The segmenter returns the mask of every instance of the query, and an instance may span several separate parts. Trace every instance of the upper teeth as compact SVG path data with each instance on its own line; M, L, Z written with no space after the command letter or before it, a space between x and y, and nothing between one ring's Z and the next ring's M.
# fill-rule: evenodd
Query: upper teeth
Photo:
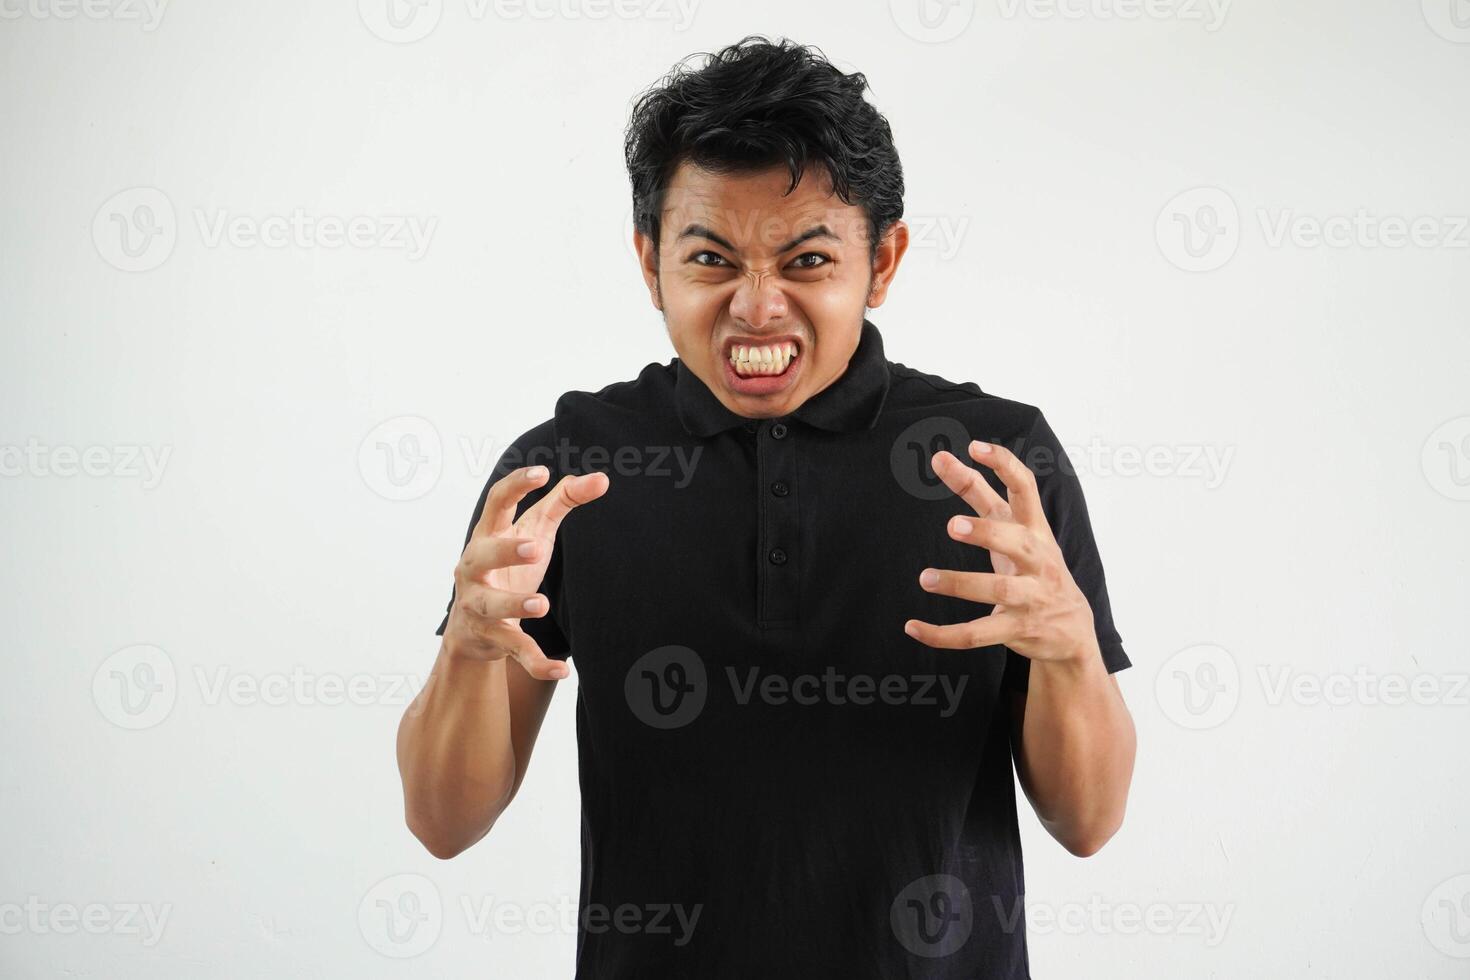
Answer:
M773 375L783 373L797 354L797 344L788 341L780 344L752 347L737 345L733 346L730 353L730 360L737 374L756 375Z

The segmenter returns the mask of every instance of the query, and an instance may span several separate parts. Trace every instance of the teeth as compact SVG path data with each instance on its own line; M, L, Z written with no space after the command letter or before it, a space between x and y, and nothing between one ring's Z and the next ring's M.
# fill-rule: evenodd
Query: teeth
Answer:
M776 375L783 374L798 353L796 343L787 341L780 344L757 347L749 347L742 345L735 345L730 352L730 360L737 374L743 376Z

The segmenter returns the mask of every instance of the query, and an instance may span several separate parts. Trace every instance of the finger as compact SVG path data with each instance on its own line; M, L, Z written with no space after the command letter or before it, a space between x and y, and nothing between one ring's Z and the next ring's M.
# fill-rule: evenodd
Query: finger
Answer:
M995 613L968 622L949 625L937 625L918 620L908 620L905 624L905 633L929 647L945 649L973 649L1006 644L1019 634L1018 618L1008 613Z
M537 465L514 470L493 484L487 496L475 533L485 535L499 534L511 526L517 505L528 493L542 485L549 477L549 470L544 466Z
M512 656L529 675L538 680L553 681L568 677L570 672L566 663L546 657L534 640L521 632L524 641L518 644Z
M1046 533L1050 535L1050 528L1041 505L1035 477L1031 470L1006 447L974 440L969 445L969 452L972 458L996 471L1007 489L1007 497L1010 508L1016 520L1035 530L1046 529Z
M493 620L531 618L540 618L549 611L549 599L538 593L520 593L484 586L466 589L457 600L463 605L465 611L481 619Z
M553 532L573 509L598 498L606 492L610 484L607 474L598 471L581 475L570 475L563 477L549 493L534 505L528 513L534 512L540 520L548 522Z
M546 546L533 538L480 536L472 539L461 555L458 574L463 581L476 582L488 584L488 577L494 570L516 566L534 564L541 558Z
M934 471L951 491L962 498L981 516L1009 517L1006 500L988 483L980 472L960 460L950 452L941 450L933 455L931 462Z
M1012 559L1021 571L1035 573L1041 569L1042 558L1035 533L1030 528L1017 523L992 519L957 516L948 521L947 528L952 538L996 552Z
M1026 605L1033 600L1037 584L1028 577L987 573L965 572L929 568L920 573L919 580L922 588L931 593L950 596L974 602L1005 606L1009 608Z

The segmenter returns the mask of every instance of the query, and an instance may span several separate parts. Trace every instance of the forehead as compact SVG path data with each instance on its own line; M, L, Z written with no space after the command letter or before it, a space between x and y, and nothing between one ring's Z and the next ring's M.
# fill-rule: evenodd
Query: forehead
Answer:
M860 207L844 203L834 192L830 177L821 166L807 166L797 187L790 190L790 173L784 165L756 172L725 174L711 172L686 161L680 164L670 182L663 204L662 221L665 241L675 238L691 224L703 225L742 247L773 247L814 226L825 225L846 245L858 243L865 236L865 215Z

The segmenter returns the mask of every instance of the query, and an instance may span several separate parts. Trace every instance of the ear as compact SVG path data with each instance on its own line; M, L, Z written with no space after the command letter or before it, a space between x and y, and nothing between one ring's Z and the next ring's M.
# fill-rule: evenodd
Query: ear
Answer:
M873 273L872 282L866 304L870 309L881 306L909 244L909 229L904 221L899 220L889 228L880 242L873 259Z
M658 251L652 240L636 229L633 234L634 247L639 259L639 264L654 307L661 312L663 311L659 281Z

